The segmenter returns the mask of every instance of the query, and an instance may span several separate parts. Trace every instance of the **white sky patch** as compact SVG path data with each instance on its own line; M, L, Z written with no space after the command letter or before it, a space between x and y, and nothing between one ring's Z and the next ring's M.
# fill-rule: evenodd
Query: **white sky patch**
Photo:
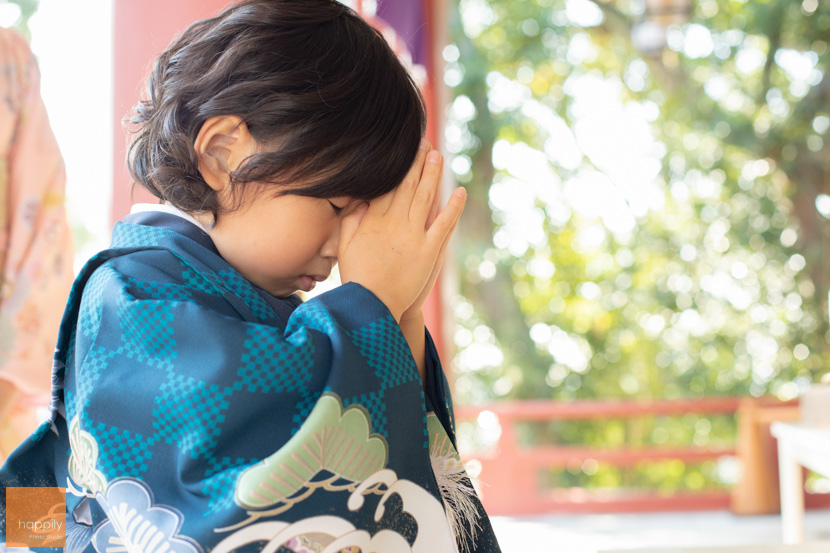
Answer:
M498 175L489 189L489 197L492 207L503 214L502 226L494 238L494 242L498 247L508 249L511 255L518 257L524 255L531 246L541 247L547 242L546 225L546 212L536 205L562 205L560 178L552 171L545 154L523 143L511 144L505 140L498 140L493 149L493 161L495 168L507 171L508 175Z
M760 330L751 330L747 333L746 342L747 348L752 360L752 370L754 379L758 382L764 383L769 381L774 376L775 372L774 367L777 361L779 347L776 339L765 332Z
M552 170L546 154L521 142L514 144L502 139L496 142L493 149L493 163L496 168L506 170L513 176L530 184L542 199L550 198L549 190L558 191L559 187L559 178Z
M826 218L830 219L830 196L823 194L819 194L815 201L816 208L821 215Z
M20 18L22 13L20 7L14 3L8 2L0 5L0 26L6 27L10 27L16 24Z
M528 262L527 270L530 275L540 278L551 278L555 273L556 269L553 262L546 258L537 257Z
M504 362L503 354L500 348L493 344L475 342L466 347L458 356L457 360L459 367L462 371L479 371L489 367L498 367Z
M461 19L465 34L471 38L476 38L485 30L497 21L497 16L490 7L486 0L461 0L459 8L461 15Z
M493 113L498 113L519 108L526 101L530 99L532 95L530 89L526 86L514 80L508 78L498 72L494 71L489 73L486 79L489 88L488 97L488 106Z
M471 99L465 95L459 95L453 102L450 109L453 117L466 122L475 118L476 114L476 109Z
M727 300L738 310L745 310L757 299L754 294L735 281L730 274L722 271L718 271L713 274L703 276L700 281L700 288L713 296Z
M727 80L721 74L714 74L704 83L704 92L711 98L718 101L724 98L729 91L729 86Z
M546 243L547 237L545 230L545 212L537 206L537 201L544 205L561 203L560 192L560 180L551 170L545 154L522 143L512 144L505 140L498 140L493 150L493 161L495 168L508 171L509 176L499 175L491 186L489 192L490 202L493 208L503 213L503 221L500 230L497 234L497 246L507 248L511 254L518 257L524 254L530 246L540 247Z
M575 24L582 27L590 27L599 25L603 22L604 18L602 11L596 4L588 0L567 0L565 14L568 19Z
M626 206L625 213L615 215L610 212L603 216L603 222L615 221L608 228L615 233L633 229L632 217L644 216L649 210L661 210L665 200L664 194L657 181L661 168L661 159L665 151L665 146L655 140L649 121L652 116L648 108L635 102L623 104L620 99L622 84L616 79L603 79L595 74L573 76L565 82L565 92L574 98L572 109L575 120L573 130L577 145L597 168L605 174L617 187L616 195L624 199Z
M522 107L522 113L532 119L547 132L548 136L544 146L545 153L552 161L569 170L575 170L582 164L583 155L577 144L576 139L565 121L551 109L535 100L528 100Z
M715 46L711 32L704 26L697 24L689 24L686 28L683 50L684 54L691 58L702 58L707 57L712 54Z
M766 54L755 47L748 46L740 48L735 57L735 61L738 72L747 75L751 74L759 70L764 66L766 59Z
M105 0L41 0L37 11L30 21L32 36L31 46L38 59L42 78L41 93L48 111L51 125L65 161L67 174L67 206L70 219L81 222L96 237L87 250L76 252L76 267L107 244L109 238L112 183L113 85L112 2Z
M532 338L539 345L546 348L556 361L566 366L574 372L583 373L587 371L592 353L590 346L584 339L576 335L570 335L555 325L551 325L545 330L540 327L535 329Z
M626 202L613 182L603 173L590 169L586 169L567 181L564 187L564 195L570 207L575 211L588 218L600 218L605 226L611 231L617 233L629 232L636 226L636 222Z
M575 250L585 252L597 251L604 246L607 235L606 229L602 224L596 223L581 228L576 234L574 242Z
M812 81L813 72L818 61L818 55L814 52L800 52L790 49L779 49L775 55L775 62L786 72L790 79L798 81Z
M571 38L568 49L567 56L568 61L573 65L577 65L584 62L589 62L594 60L598 53L597 49L591 41L590 37L585 33L578 33Z

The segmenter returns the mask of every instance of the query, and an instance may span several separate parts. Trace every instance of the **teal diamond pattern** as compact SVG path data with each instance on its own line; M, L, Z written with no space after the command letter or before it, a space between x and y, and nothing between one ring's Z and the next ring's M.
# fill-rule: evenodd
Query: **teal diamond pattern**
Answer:
M93 272L82 293L82 297L79 312L78 321L78 325L84 337L92 337L97 334L100 324L101 314L103 306L102 297L107 284L113 277L117 278L117 273L108 267L104 266Z
M156 431L156 436L169 444L178 444L179 449L193 458L203 457L210 458L216 445L216 439L221 433L221 424L225 419L225 412L230 405L226 399L234 390L227 388L222 390L216 385L207 386L205 382L169 372L167 380L160 386L160 393L156 398L156 407L153 411L153 426Z
M111 248L133 247L140 244L143 247L152 246L159 246L164 240L169 238L169 231L154 227L142 225L122 224L118 224L114 229Z
M218 273L219 277L228 285L235 294L242 298L245 303L253 312L256 317L261 321L266 321L274 317L274 312L265 300L249 282L237 272L232 270L225 270Z
M305 389L302 393L302 399L296 404L292 418L292 427L291 432L292 436L298 431L316 404L320 396L321 395L313 390Z
M343 402L344 408L352 404L358 404L366 408L371 417L372 427L371 432L380 434L388 439L388 435L386 425L387 419L385 413L384 390L372 391L374 392L363 393L358 396L348 399L344 398Z
M148 281L143 281L128 277L122 277L127 292L138 299L151 299L169 301L184 301L192 298L192 294L188 287L180 284L161 283Z
M185 284L188 288L195 289L212 295L221 297L222 295L220 291L209 281L200 274L188 266L183 266L182 277Z
M76 370L75 375L76 381L76 388L80 403L80 405L85 406L87 401L87 397L92 390L96 381L100 379L101 374L109 365L116 352L100 346L93 346L90 350L83 363L76 365ZM67 420L72 420L71 417Z
M310 378L310 374L303 368L311 365L314 352L313 345L310 340L306 342L307 346L299 348L289 343L272 327L253 326L248 329L248 338L244 343L245 350L241 359L243 364L238 370L243 388L250 392L279 393L302 390L306 381Z
M98 423L91 432L99 446L98 467L109 480L123 476L139 476L147 471L152 454L150 448L155 441L152 437L146 440L138 433L134 434L127 430L111 426L109 427L102 423Z
M375 372L381 380L383 389L386 389L403 384L418 378L417 370L408 345L398 328L398 324L390 314L357 331L348 334ZM389 335L395 338L389 340Z
M293 312L286 331L287 335L303 327L323 332L327 334L332 335L342 328L331 316L329 312L320 306L312 303L307 303L302 305Z
M234 506L234 486L239 475L249 466L258 460L247 461L241 458L234 460L226 456L217 462L213 462L213 466L205 476L201 490L204 495L208 497L208 508L203 516L208 516L225 510Z
M173 309L177 304L176 302L132 301L122 296L119 300L118 311L124 344L120 352L125 351L128 356L137 360L159 368L172 368L172 363L177 355L172 325L173 317Z

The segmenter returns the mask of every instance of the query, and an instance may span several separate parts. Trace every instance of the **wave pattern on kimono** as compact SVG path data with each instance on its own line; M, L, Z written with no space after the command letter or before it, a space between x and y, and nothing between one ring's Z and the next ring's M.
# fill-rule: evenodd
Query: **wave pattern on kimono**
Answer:
M62 324L55 361L52 415L0 468L1 496L9 486L67 486L67 552L163 551L174 552L322 551L401 552L500 551L488 519L463 470L435 478L443 465L457 461L450 396L435 348L427 333L428 380L425 393L407 342L388 310L369 290L349 283L303 303L296 297L276 299L243 278L219 256L208 236L189 221L166 212L137 213L115 227L112 247L91 260L76 280Z

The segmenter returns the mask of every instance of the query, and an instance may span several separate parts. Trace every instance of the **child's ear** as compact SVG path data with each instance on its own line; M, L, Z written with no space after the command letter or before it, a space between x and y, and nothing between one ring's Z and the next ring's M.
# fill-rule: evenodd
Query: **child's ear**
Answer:
M256 143L243 120L237 116L214 116L204 122L194 142L194 147L199 159L198 166L200 172L208 185L218 192L223 190L228 186L230 173L238 169L243 160L256 152Z

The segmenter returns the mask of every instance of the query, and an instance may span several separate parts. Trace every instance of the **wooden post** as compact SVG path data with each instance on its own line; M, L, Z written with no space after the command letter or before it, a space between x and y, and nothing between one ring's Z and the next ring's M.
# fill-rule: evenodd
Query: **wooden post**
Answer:
M742 478L733 488L731 494L731 511L739 515L754 515L778 513L780 509L780 498L778 486L778 471L776 451L773 438L770 434L770 425L773 420L788 421L798 420L799 410L797 405L786 404L777 406L755 398L748 397L742 399L736 414L738 426L737 455L743 466Z

